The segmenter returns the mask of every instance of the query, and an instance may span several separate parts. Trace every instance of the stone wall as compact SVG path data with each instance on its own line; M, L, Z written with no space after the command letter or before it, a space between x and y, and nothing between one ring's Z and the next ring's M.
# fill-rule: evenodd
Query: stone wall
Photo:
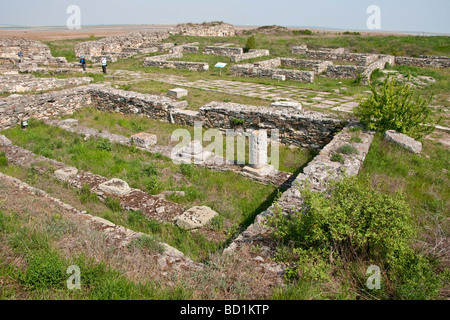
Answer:
M0 75L0 93L12 93L35 92L44 91L73 86L85 85L90 83L94 80L88 77L72 78L65 79L51 78L37 78L32 75Z
M364 71L364 68L359 66L345 65L329 65L327 68L327 74L325 74L329 77L336 78L347 78L354 79L358 78L360 74Z
M286 66L298 68L302 68L304 67L308 68L312 68L313 71L318 74L322 73L327 70L328 65L333 65L333 63L329 61L315 60L294 59L286 58L281 58L281 64L282 66Z
M249 52L241 54L231 56L231 61L234 62L238 62L248 59L250 59L264 56L268 56L270 55L270 51L269 50L261 49L250 49Z
M235 36L236 30L234 26L230 24L228 24L221 22L208 22L210 23L196 24L190 24L192 23L185 24L181 24L176 27L174 31L170 31L176 34L187 36L215 37L224 37Z
M15 126L22 120L26 120L31 118L44 119L69 115L89 105L94 106L100 110L119 113L140 114L153 119L167 121L171 119L175 123L193 125L195 121L203 121L205 127L210 127L224 129L236 129L233 119L243 119L242 129L279 129L281 142L311 148L320 148L327 144L331 139L344 125L341 121L317 112L305 111L298 111L288 108L279 108L275 109L268 107L243 105L231 103L213 102L201 107L199 111L179 110L187 105L185 101L179 101L163 96L144 94L95 85L89 85L81 87L36 95L0 99L0 130Z
M405 65L417 67L427 67L446 68L450 67L450 57L428 56L421 56L420 58L406 57L395 57L395 64L398 65Z
M209 64L207 63L197 62L175 61L152 60L151 60L146 60L144 63L145 66L149 66L162 68L181 69L187 69L193 71L205 71L209 70Z
M361 75L361 84L366 85L370 84L370 79L372 72L376 69L383 70L388 62L389 64L393 65L395 62L395 58L394 56L384 55L379 55L380 59L377 60L371 64L366 68L365 69Z
M50 65L67 66L67 60L63 57L53 57L49 47L45 44L37 41L21 38L7 38L3 39L0 39L0 58L2 61L2 69L10 70L17 67L22 68L26 68L32 66L46 66ZM20 50L24 55L22 59L19 59L18 54Z
M260 67L256 67L251 64L244 64L242 65L236 65L231 67L230 73L235 76L245 76L256 77L271 78L275 75L284 75L287 80L312 83L314 80L314 72L312 71L291 70L287 69L265 68Z
M245 52L243 52L243 48L230 47L212 46L206 46L204 49L204 53L207 54L217 55L226 56L241 55Z
M199 117L204 123L204 127L227 129L234 129L237 127L234 123L233 119L238 119L243 120L243 124L238 126L244 129L278 129L280 133L280 139L282 143L295 145L310 148L321 148L325 145L330 142L335 133L342 129L344 125L341 121L317 112L307 111L298 111L288 108L280 108L275 109L268 107L243 105L234 103L212 102L199 108Z
M52 92L36 95L27 95L0 99L0 130L15 126L23 120L27 120L31 118L44 119L51 117L58 117L71 114L91 104L91 96L89 92L90 86L81 87Z

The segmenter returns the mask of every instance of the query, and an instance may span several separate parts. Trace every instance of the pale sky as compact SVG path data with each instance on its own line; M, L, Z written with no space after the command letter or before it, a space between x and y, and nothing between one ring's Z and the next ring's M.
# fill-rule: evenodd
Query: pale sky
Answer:
M370 5L378 5L381 11L381 31L402 31L444 33L450 33L450 0L302 0L157 0L36 0L2 1L0 12L0 25L13 25L28 26L33 25L56 26L64 26L69 15L65 12L69 5L78 5L81 10L81 25L142 24L174 24L186 22L198 23L217 20L237 25L272 25L335 28L347 30L367 30L366 22L370 15L366 11Z

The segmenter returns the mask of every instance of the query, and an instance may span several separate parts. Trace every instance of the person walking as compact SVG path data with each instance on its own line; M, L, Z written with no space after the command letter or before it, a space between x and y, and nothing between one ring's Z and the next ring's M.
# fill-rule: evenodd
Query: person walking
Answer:
M80 62L82 66L84 72L85 70L86 72L86 61L84 57L85 56L81 56Z
M20 50L18 54L19 58L19 63L21 63L23 58L23 52Z
M101 61L102 65L103 73L106 74L107 62L107 61L106 57L103 57Z

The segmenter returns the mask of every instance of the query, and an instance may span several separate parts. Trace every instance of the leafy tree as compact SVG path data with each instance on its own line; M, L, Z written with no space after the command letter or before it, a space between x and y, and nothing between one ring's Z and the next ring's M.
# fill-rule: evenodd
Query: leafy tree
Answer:
M408 84L399 84L397 80L387 77L379 87L379 92L375 86L371 86L372 95L368 98L360 101L360 105L355 109L355 115L359 117L361 123L365 124L368 129L383 132L387 130L393 130L410 136L416 139L420 139L434 131L435 127L430 123L431 119L432 110L429 106L430 101L425 100L422 96L416 95L413 87Z
M246 44L244 48L244 52L249 52L249 50L254 49L256 49L256 39L254 35L252 35L252 36L248 38Z

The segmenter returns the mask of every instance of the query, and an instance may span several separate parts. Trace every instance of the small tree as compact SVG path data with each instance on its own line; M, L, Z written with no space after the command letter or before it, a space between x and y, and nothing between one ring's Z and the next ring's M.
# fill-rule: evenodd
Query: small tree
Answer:
M383 132L387 130L395 130L401 133L406 134L416 139L420 139L434 131L435 127L429 123L432 110L429 106L429 102L420 96L415 94L413 87L408 84L399 84L397 80L387 77L380 86L378 92L375 86L371 86L372 95L368 98L360 101L360 105L355 109L355 115L359 117L361 123L365 124L368 129Z
M254 49L256 49L256 40L254 35L252 35L252 36L248 38L246 44L244 48L244 52L249 52L249 50Z

